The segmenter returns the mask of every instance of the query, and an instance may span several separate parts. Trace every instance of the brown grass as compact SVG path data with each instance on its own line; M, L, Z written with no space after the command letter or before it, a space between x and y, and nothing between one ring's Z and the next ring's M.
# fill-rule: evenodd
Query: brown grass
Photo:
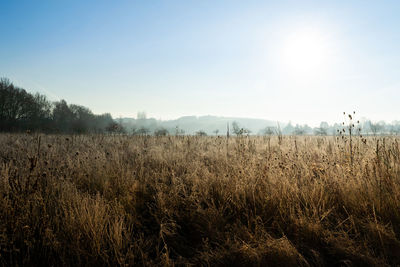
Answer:
M333 137L283 137L280 143L277 136L270 141L261 137L243 137L226 139L221 137L138 137L116 136L43 136L2 134L0 138L0 264L5 266L26 265L95 265L129 265L276 266L373 266L400 265L400 140L393 137L352 141L353 164L347 142Z

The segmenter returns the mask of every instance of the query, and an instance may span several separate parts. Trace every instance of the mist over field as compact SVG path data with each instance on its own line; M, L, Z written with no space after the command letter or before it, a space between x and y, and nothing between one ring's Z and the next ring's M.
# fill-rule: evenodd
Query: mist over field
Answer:
M0 131L5 132L24 132L22 131L49 133L80 134L100 133L138 135L217 135L269 135L317 135L321 136L338 135L344 130L346 124L354 120L354 126L358 135L398 135L400 131L400 121L394 121L388 124L384 121L374 122L365 118L357 119L355 110L349 114L343 113L342 123L335 123L330 125L324 121L314 128L306 124L295 124L290 121L288 123L262 119L233 117L203 116L186 116L173 120L159 120L147 117L146 112L138 112L136 118L113 118L110 113L96 115L87 107L68 103L64 100L52 102L44 95L37 93L29 93L24 89L14 85L9 79L3 77L0 81L0 118L2 122L0 126Z

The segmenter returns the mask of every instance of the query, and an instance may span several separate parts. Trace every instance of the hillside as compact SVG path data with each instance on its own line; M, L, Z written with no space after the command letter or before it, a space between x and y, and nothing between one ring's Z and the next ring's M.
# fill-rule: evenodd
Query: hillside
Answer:
M183 130L187 134L193 134L201 129L208 134L215 134L216 129L221 133L226 133L228 123L237 122L240 127L243 127L249 130L253 133L257 133L264 128L268 126L274 127L278 124L276 121L261 119L233 117L223 117L207 115L208 116L184 116L174 120L157 120L153 118L140 119L128 118L123 118L119 119L127 129L130 132L133 128L146 127L151 131L161 127L166 128L170 133L175 132L177 127ZM285 124L280 123L281 126Z

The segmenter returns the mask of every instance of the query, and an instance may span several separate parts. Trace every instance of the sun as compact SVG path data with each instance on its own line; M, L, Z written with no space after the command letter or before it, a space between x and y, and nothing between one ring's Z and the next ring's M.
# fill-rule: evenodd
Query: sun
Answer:
M283 60L286 68L294 75L309 75L319 72L325 63L328 55L328 43L323 34L315 30L300 30L289 35L286 39L283 48Z

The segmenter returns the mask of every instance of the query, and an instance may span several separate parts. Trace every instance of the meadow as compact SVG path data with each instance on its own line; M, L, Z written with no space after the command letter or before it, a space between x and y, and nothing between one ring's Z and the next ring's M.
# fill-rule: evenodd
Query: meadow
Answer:
M133 266L395 266L400 264L400 137L353 137L351 144L348 136L302 136L228 137L89 135L0 134L0 266Z

